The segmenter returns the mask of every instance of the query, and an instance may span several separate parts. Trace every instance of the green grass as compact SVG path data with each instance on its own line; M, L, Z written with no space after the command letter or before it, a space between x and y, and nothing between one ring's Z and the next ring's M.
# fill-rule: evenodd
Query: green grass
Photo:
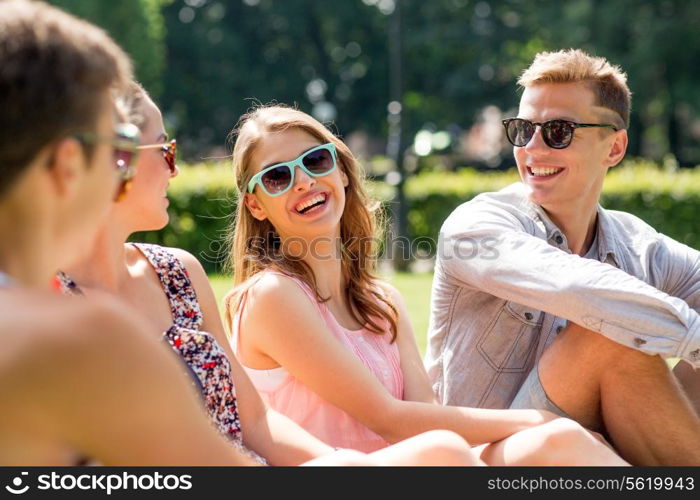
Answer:
M424 355L426 347L430 306L430 295L433 276L432 271L422 273L394 273L382 276L398 289L405 301L421 355ZM230 288L231 282L230 277L219 274L210 274L209 278L221 310L221 301ZM672 369L680 359L674 358L665 360Z
M395 273L383 276L386 280L397 288L405 300L421 354L425 352L430 306L430 296L433 273L427 272L425 273ZM219 274L212 274L208 276L220 308L222 299L231 287L231 277Z
M425 272L423 273L394 273L385 277L385 279L399 290L406 304L421 355L425 353L428 329L430 306L430 300L433 272Z

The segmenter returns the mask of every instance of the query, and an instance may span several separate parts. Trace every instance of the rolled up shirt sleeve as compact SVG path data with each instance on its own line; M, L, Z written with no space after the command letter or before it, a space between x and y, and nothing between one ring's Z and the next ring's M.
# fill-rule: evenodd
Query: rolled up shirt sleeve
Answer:
M663 289L673 296L683 299L691 308L700 313L700 252L686 245L672 239L664 235L661 235L652 260L652 272L656 273L658 279L664 279Z
M697 306L700 302L700 283L681 277L691 262L697 271L698 260L688 256L684 264L678 260L672 265L668 255L659 254L658 272L667 272L662 266L674 266L675 287L684 297L672 296L609 264L571 254L549 244L544 238L533 235L533 229L513 214L493 205L483 203L460 207L445 221L440 234L438 263L444 271L465 285L504 299L547 312L600 333L614 341L650 354L681 358L696 366L700 366L700 316L685 300ZM673 252L679 249L666 247L663 251Z

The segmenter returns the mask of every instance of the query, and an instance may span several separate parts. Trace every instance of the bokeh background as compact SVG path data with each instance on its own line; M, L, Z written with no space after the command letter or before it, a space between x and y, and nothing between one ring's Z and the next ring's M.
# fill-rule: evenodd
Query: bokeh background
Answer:
M422 153L429 152L424 138L415 141L418 131L447 132L431 139L435 152L451 152L448 166L506 167L511 163L507 148L501 148L499 116L513 113L518 101L514 80L539 50L579 47L609 59L626 70L634 97L629 154L659 160L671 153L683 167L700 163L700 95L697 76L700 63L700 3L689 0L570 0L562 3L545 0L335 0L121 0L55 0L51 2L103 26L133 56L138 77L161 104L171 129L182 143L183 159L195 160L220 153L237 118L254 102L278 101L296 105L325 121L333 121L344 138L355 139L358 155L385 154L389 130L388 103L400 100L406 139ZM400 45L400 66L392 57L393 46ZM401 96L391 90L395 78L400 78Z
M520 96L514 81L538 51L575 47L609 59L627 72L633 97L628 160L609 175L602 204L635 213L662 232L700 249L700 175L695 167L700 161L700 3L690 0L570 0L562 3L543 0L127 0L49 0L56 5L102 26L133 56L137 77L161 106L169 133L178 139L181 174L171 185L171 225L162 231L137 235L138 239L185 247L201 258L221 295L229 285L222 266L227 254L223 237L236 201L227 156L231 153L227 137L241 114L256 103L279 102L294 105L325 122L349 144L366 169L371 192L384 202L393 234L408 241L409 251L384 245L384 272L399 285L411 304L414 325L420 336L426 329L433 246L442 221L454 207L482 191L496 189L514 181L512 150L503 136L500 119L515 114Z

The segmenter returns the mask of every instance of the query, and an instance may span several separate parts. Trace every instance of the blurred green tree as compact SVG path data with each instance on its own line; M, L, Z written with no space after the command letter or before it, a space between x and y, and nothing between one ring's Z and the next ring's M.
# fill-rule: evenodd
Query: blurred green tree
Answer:
M628 82L633 94L632 125L630 129L630 153L658 159L670 151L682 165L693 165L700 161L700 146L697 139L698 133L693 134L694 123L700 113L700 94L697 90L697 67L700 60L700 31L696 28L700 17L700 3L690 0L648 0L644 2L625 0L610 2L599 0L574 0L564 3L555 3L544 0L536 0L528 3L526 22L531 33L537 32L546 48L579 47L597 55L604 56L621 67L628 75Z
M136 78L156 97L161 94L163 86L163 73L166 59L165 38L165 28L162 12L163 7L173 0L121 0L117 2L111 2L88 0L48 0L50 3L102 27L129 53L133 61Z
M362 129L374 134L383 134L388 96L386 54L385 17L378 10L359 1L326 3L310 0L249 0L230 2L199 0L174 2L163 10L167 26L168 62L164 102L179 135L187 138L183 150L202 151L212 144L221 146L240 116L256 102L266 103L274 101L294 105L325 122L334 122L336 129L343 132Z
M389 94L389 17L398 1L402 2L404 100L402 119L408 139L424 126L451 130L455 135L473 125L483 107L493 104L504 110L515 110L519 99L514 81L538 51L578 47L617 63L628 73L633 100L630 154L660 159L670 151L685 165L700 162L698 119L700 107L696 67L700 57L700 2L689 0L616 0L572 0L565 2L532 0L346 0L328 3L312 0L127 0L116 2L97 2L93 0L49 0L106 28L134 58L137 76L162 104L168 126L177 133L185 156L194 159L225 145L225 138L238 119L254 102L276 101L295 105L325 121L332 121L343 135L360 129L373 137L386 137Z

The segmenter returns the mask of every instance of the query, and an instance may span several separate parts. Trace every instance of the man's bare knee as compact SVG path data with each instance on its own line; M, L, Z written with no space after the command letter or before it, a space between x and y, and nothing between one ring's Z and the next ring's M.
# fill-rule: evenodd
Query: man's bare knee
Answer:
M577 422L566 418L559 418L542 425L541 429L544 433L545 447L549 452L550 465L593 465L597 464L616 465L625 465L624 461L616 455L612 449L601 436L590 432Z
M598 333L570 323L551 344L544 353L538 364L538 372L543 389L550 400L570 416L589 428L597 430L603 430L601 410L602 389L606 380L618 379L628 358L634 361L634 366L639 365L642 354L608 339ZM630 388L629 384L620 380L615 385L620 388Z

